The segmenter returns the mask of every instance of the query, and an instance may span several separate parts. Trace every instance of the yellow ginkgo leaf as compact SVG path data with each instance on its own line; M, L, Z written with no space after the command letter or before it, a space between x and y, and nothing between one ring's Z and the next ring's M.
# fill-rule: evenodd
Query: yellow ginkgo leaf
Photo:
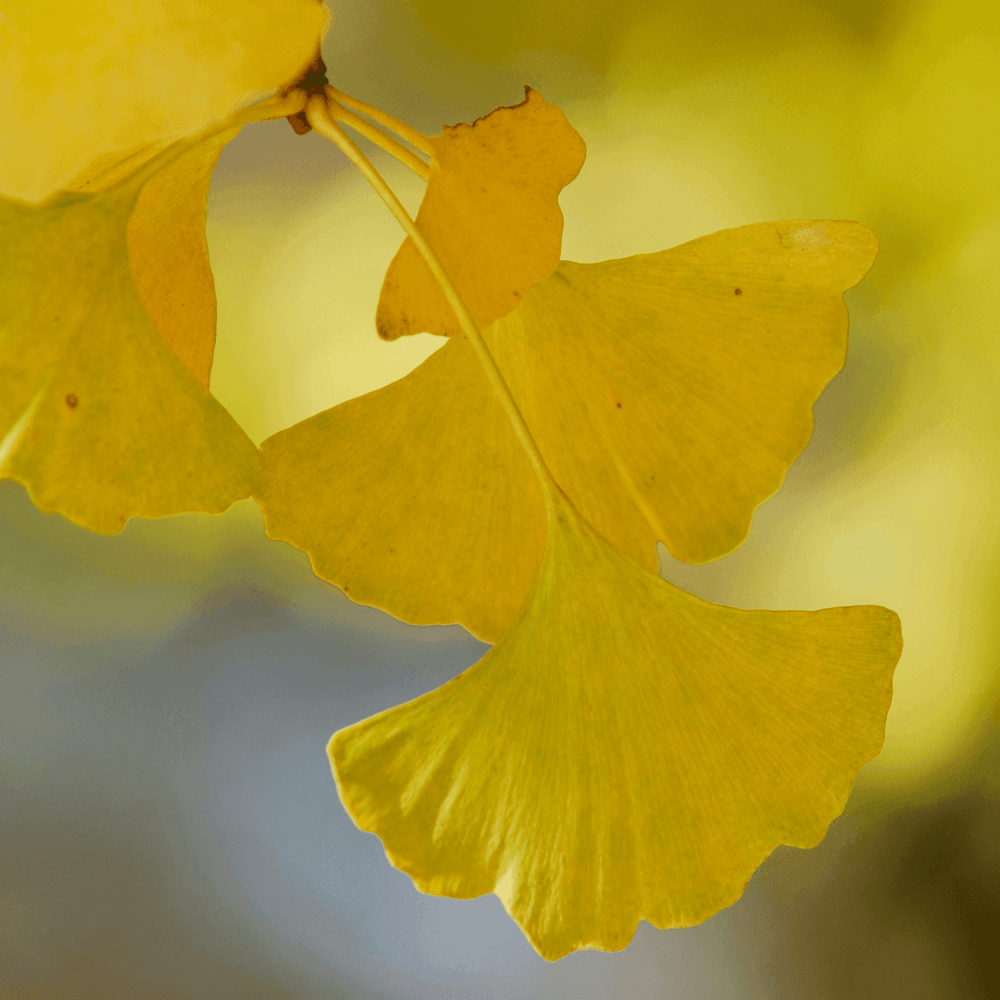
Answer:
M775 491L812 431L812 405L845 357L847 317L842 295L868 270L877 249L873 235L857 223L796 221L755 225L724 231L660 253L590 265L563 262L552 276L530 289L519 307L483 332L550 470L584 516L611 542L648 569L657 569L657 539L679 558L697 562L723 555L743 541L755 506ZM460 622L481 638L495 642L512 622L532 586L544 548L545 514L534 476L466 339L454 338L415 371L397 383L323 413L268 439L262 447L262 501L268 533L309 552L316 572L352 596L416 624Z
M536 575L546 537L542 497L525 455L467 340L455 337L403 380L319 414L264 441L261 447L261 481L258 495L268 535L309 552L315 574L339 587L354 601L379 607L404 621L417 624L460 622L481 638L494 642L513 621Z
M327 20L327 7L315 0L72 0L35 0L5 5L0 21L0 115L5 143L0 161L0 194L37 201L139 150L193 133L268 92L294 79L313 57Z
M63 193L38 206L0 199L0 387L0 477L23 482L37 506L102 533L116 533L130 516L151 517L186 511L219 512L252 492L256 482L257 453L251 441L206 390L214 330L214 297L203 251L204 236L194 224L203 212L207 178L220 143L233 134L232 130L193 149L147 181L153 202L142 208L143 175L134 176L98 193ZM168 220L158 219L155 198L176 212L178 236L170 235ZM163 323L163 337L153 323Z
M216 301L214 280L209 261L206 233L207 201L212 174L222 148L240 131L234 128L202 142L154 174L143 186L128 222L127 243L131 271L143 307L166 345L187 365L205 387L209 386L216 334Z
M585 144L559 109L546 103L538 92L525 87L525 100L517 106L500 108L472 123L446 127L442 135L428 139L433 155L430 178L416 221L450 276L478 325L482 327L512 310L533 285L553 273L559 261L563 223L557 195L578 173L585 158ZM388 268L375 319L380 336L388 340L424 331L448 336L461 333L456 318L411 240L406 240Z
M515 312L494 324L491 345L554 476L588 520L612 542L641 564L656 568L655 541L662 541L677 559L698 563L725 555L744 541L755 507L778 489L789 466L807 444L813 428L812 405L846 359L848 316L842 293L860 282L874 260L878 245L871 231L854 222L787 221L746 226L709 235L668 251L592 265L566 263Z
M659 927L687 926L704 920L739 897L753 871L778 844L813 847L845 805L854 775L881 747L901 640L897 615L879 606L843 607L810 612L742 611L702 602L646 571L606 543L563 503L554 524L539 578L515 626L480 662L440 689L334 734L328 749L342 801L358 826L381 837L389 859L427 893L464 898L495 892L542 956L552 961L578 948L625 948L642 918Z

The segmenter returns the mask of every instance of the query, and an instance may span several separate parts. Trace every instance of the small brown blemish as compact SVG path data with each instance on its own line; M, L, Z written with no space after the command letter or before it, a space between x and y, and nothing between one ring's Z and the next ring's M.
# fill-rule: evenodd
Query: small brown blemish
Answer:
M622 404L620 401L616 403L616 407L618 408L622 408Z
M734 294L738 296L742 294L742 289L738 287L734 289Z
M71 409L75 409L78 405L79 401L77 395L74 393L70 393L66 395L65 400L66 405Z

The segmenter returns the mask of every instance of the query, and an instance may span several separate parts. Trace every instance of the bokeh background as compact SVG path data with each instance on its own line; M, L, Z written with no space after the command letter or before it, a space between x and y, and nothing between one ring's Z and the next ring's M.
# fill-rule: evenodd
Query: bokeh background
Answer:
M566 258L588 261L655 251L722 228L786 217L859 219L878 233L882 251L868 279L848 295L852 340L847 364L816 405L816 434L779 493L759 509L748 542L732 556L704 567L685 567L661 552L664 575L702 597L743 607L800 608L879 602L901 613L905 640L883 754L860 773L846 812L817 850L779 849L754 877L741 901L700 927L661 933L643 924L626 952L577 954L551 966L538 958L492 896L464 903L421 896L340 809L323 750L332 730L436 686L477 660L486 648L457 627L413 628L350 602L311 575L305 555L267 539L252 501L223 514L129 523L118 538L102 538L32 509L19 485L0 484L0 782L0 999L5 1000L416 998L986 998L1000 996L1000 751L1000 615L1000 445L1000 270L1000 7L983 0L504 0L338 0L324 53L335 84L431 133L518 100L526 82L560 105L588 143L588 163L563 196ZM221 308L213 389L256 441L317 411L401 377L442 343L426 335L387 345L376 338L372 317L382 274L400 239L394 222L329 144L275 122L248 127L222 155L210 198L209 237ZM373 158L414 209L421 184L379 153Z

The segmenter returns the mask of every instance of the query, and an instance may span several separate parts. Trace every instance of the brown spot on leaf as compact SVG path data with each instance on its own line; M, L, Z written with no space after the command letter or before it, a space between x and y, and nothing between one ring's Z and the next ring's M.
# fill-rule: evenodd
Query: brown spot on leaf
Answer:
M741 295L742 293L742 289L738 287L734 289L734 294L737 295Z
M622 404L619 400L616 404L617 408L622 408Z
M79 401L77 395L74 393L68 393L65 398L65 403L71 410L77 408Z

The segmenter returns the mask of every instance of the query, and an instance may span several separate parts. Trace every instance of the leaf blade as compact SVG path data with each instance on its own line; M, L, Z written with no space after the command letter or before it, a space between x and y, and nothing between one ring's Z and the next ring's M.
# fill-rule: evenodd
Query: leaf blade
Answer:
M848 326L842 291L859 281L875 254L874 236L856 223L795 221L730 229L661 253L590 265L563 262L551 277L532 287L519 307L483 332L556 480L602 534L647 569L657 569L656 541L661 539L677 557L701 562L732 550L746 535L755 506L773 492L812 432L812 403L843 362ZM262 504L268 533L309 552L317 573L357 598L414 623L459 621L483 640L498 640L530 591L544 549L545 515L538 488L466 341L455 338L399 383L278 433L262 445ZM395 441L415 429L404 456ZM349 464L335 459L333 445L352 456ZM351 539L335 525L350 526Z
M144 309L134 281L128 250L127 228L142 182L132 179L96 195L64 194L38 206L0 200L0 233L8 257L0 273L0 382L5 390L0 401L0 435L6 438L0 476L22 482L41 510L54 511L100 533L117 533L130 516L152 517L192 510L219 512L254 491L259 457L251 442L188 367L166 346Z
M334 734L328 750L341 799L358 826L382 838L388 857L425 892L467 899L493 890L542 956L551 961L581 947L617 950L626 946L642 918L660 927L696 924L739 898L751 873L779 843L814 847L846 802L853 776L881 747L894 667L901 651L898 618L884 608L860 607L808 612L739 611L699 601L635 565L565 510L554 530L536 587L512 631L477 664L442 688Z
M584 160L586 146L559 109L546 103L538 92L527 86L523 103L498 109L471 124L446 127L441 136L428 139L434 150L430 179L416 219L480 328L515 308L527 290L556 270L560 254L563 220L558 204L558 192L578 174ZM389 340L420 331L452 336L462 333L456 319L411 240L406 239L390 264L382 287L375 320L380 337Z
M0 120L4 121L6 148L0 166L0 194L37 202L56 191L81 182L139 150L191 134L296 77L311 61L327 21L327 8L314 0L282 0L250 5L233 0L147 0L141 5L122 0L79 0L71 5L58 0L38 0L13 7L0 24L0 48L4 53L0 91Z
M216 295L206 236L207 202L212 175L222 148L238 134L239 128L220 133L173 160L143 184L127 226L127 249L133 280L142 305L163 341L208 389L216 336Z
M379 607L412 624L442 624L461 621L486 640L500 634L517 614L524 595L509 588L509 577L534 579L544 546L544 507L538 486L521 448L466 341L455 338L404 379L315 416L261 443L261 475L258 495L268 536L308 551L315 574L341 588L352 600ZM533 508L531 535L509 533L503 521L518 503Z

